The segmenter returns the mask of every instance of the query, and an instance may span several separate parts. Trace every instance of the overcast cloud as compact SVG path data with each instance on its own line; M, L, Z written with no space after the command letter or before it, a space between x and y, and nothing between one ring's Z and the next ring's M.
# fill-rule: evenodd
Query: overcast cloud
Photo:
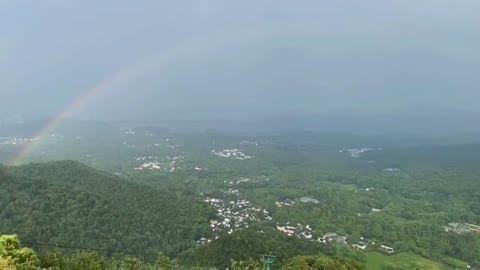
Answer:
M216 1L50 1L6 1L0 2L0 114L31 112L46 115L58 114L93 89L97 89L97 95L74 112L75 116L102 119L263 119L284 114L318 114L334 112L376 114L445 110L480 113L480 33L479 1L445 1L439 0L409 1Z

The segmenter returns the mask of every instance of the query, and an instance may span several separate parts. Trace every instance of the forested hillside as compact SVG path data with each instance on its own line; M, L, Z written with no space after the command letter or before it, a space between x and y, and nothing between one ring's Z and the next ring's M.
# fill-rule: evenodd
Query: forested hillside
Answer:
M268 251L276 255L278 262L278 266L284 264L287 259L299 255L315 255L321 253L331 255L335 255L335 249L331 246L326 246L316 242L303 241L297 238L289 237L283 234L269 226L258 225L241 231L234 232L233 234L225 235L213 242L204 246L181 253L178 257L179 261L186 265L194 263L201 265L209 265L223 268L228 267L230 259L241 261L254 260L258 259L261 254Z
M85 251L66 254L58 250L45 252L37 254L31 249L26 247L22 247L17 235L0 235L0 269L5 270L14 270L18 269L29 270L49 269L62 270L83 270L87 269L110 270L213 270L219 268L184 265L160 253L154 262L150 263L133 256L123 255L111 257L105 256L93 251ZM287 259L285 265L280 269L291 270L315 269L324 270L360 270L364 268L348 260L318 255L315 256L298 256ZM265 269L266 265L259 260L250 259L245 261L233 260L226 260L225 265L232 270L258 270Z
M206 204L191 197L169 190L159 190L138 185L108 174L100 172L73 161L33 164L16 167L0 167L0 233L16 233L27 243L44 243L52 245L71 245L89 248L99 248L146 254L156 254L160 252L174 254L193 246L199 237L209 234L208 218L212 214Z
M17 270L15 269L30 270L46 269L67 270L102 269L109 270L120 269L124 270L161 269L184 269L163 254L159 254L154 263L147 263L138 258L133 256L123 255L112 257L108 257L100 254L94 251L80 251L67 254L58 250L36 253L31 249L23 246L20 242L17 235L0 235L0 269L5 270Z

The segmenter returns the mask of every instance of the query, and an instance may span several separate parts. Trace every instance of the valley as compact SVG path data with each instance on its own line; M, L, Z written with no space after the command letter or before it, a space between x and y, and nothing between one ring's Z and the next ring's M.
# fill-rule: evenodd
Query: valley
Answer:
M477 263L480 235L473 230L458 234L444 227L450 223L478 225L480 220L477 188L477 168L466 163L462 166L411 165L402 161L390 146L356 144L354 135L346 141L327 139L322 135L311 134L307 141L304 135L295 138L279 136L237 136L233 134L154 134L150 132L111 130L106 136L92 137L80 132L68 136L58 132L34 141L22 160L15 160L17 166L4 166L1 185L4 192L0 226L1 233L16 233L26 242L66 245L79 244L84 247L101 248L146 253L162 252L187 264L198 263L222 266L231 259L259 258L261 253L275 252L281 264L290 256L323 254L349 259L365 265L389 265L388 259L378 259L414 254L436 265L426 269L459 269ZM225 239L242 235L255 243L256 255L229 245L221 247L226 252L230 248L240 251L206 262L196 254L210 253ZM279 245L272 249L270 237L290 239L309 245L307 249L297 247L286 251ZM22 144L0 144L0 154L25 151ZM47 209L55 210L55 216L44 219ZM140 255L147 260L153 259L148 255ZM4 177L20 179L14 182Z

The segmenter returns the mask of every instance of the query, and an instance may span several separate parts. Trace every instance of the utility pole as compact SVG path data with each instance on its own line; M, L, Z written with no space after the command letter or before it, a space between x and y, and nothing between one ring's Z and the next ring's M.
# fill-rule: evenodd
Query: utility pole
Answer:
M276 262L276 257L274 256L270 253L271 254L263 254L262 256L261 263L262 261L264 265L264 269L269 270L271 270L271 267L274 262Z

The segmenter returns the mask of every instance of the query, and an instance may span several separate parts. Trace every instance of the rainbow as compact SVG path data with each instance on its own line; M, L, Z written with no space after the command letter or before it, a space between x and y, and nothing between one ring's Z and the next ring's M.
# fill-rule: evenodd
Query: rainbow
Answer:
M114 90L127 85L147 72L156 68L167 67L169 61L184 48L178 47L173 49L167 50L159 54L154 54L131 66L114 74L107 79L102 81L68 106L59 114L52 119L34 135L35 140L29 143L27 143L11 161L10 164L21 164L25 157L35 149L35 147L39 145L43 138L49 134L53 130L67 118L72 116L86 106L95 102L103 96Z
M95 100L103 93L108 89L111 89L111 86L115 84L118 79L112 78L100 83L95 87L84 95L79 99L72 103L63 111L52 119L38 132L33 137L39 139L26 144L19 152L14 158L11 163L16 164L21 163L24 158L40 143L41 139L45 137L49 132L59 125L62 121L71 116L77 112L82 108L87 105L90 101Z
M193 51L214 51L219 48L229 45L237 45L254 41L268 33L271 29L242 29L243 31L222 32L207 36L186 40L174 47L169 48L149 56L118 72L94 86L93 88L85 92L85 94L65 108L62 112L49 121L34 137L38 139L26 144L19 152L9 163L16 165L22 163L25 159L40 143L45 136L46 136L67 118L72 116L81 110L86 106L94 103L103 96L115 90L125 86L151 71L159 72L169 67L171 62L176 58Z

